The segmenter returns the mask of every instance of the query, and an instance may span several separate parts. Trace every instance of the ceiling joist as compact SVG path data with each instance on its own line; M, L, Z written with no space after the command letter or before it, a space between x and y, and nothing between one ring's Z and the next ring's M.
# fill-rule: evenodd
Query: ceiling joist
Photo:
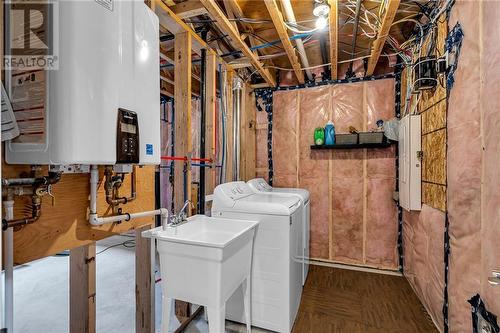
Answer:
M330 53L331 75L331 79L335 81L338 77L338 0L329 0L330 11L329 18L329 35Z
M180 33L187 32L191 35L192 45L192 51L199 55L201 54L201 49L207 49L207 53L215 53L198 34L197 34L173 12L171 8L166 5L160 0L152 0L151 8L152 8L158 17L160 22L160 25L175 35Z
M383 19L379 30L377 34L377 37L372 46L371 55L369 59L368 64L366 75L368 76L373 75L376 66L384 46L391 27L397 12L401 0L389 0L387 6Z
M303 84L305 81L303 72L294 48L290 40L284 21L282 14L278 8L276 0L265 0L265 4L284 48L295 74L300 84Z
M276 86L276 82L274 78L271 74L268 69L264 68L262 63L259 60L257 56L253 53L245 42L241 39L239 34L220 8L215 0L200 0L210 15L217 23L222 32L227 34L228 36L234 43L236 48L242 51L243 55L247 57L251 62L256 69L268 84L272 86Z
M177 4L171 7L171 9L179 18L183 19L187 19L200 15L206 14L206 10L200 2L196 0L189 0Z

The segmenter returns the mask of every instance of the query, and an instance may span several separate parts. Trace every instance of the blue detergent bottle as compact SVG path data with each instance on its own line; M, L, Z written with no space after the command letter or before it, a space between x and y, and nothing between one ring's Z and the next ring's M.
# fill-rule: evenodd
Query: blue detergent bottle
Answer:
M334 145L335 143L335 129L334 125L332 121L328 121L328 122L325 127L325 145Z

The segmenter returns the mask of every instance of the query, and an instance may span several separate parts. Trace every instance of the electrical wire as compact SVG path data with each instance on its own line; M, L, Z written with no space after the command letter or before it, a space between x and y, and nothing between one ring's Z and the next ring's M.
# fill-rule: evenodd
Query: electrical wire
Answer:
M122 246L126 248L131 248L135 247L135 240L129 240L109 246L98 252L95 254L97 255L101 254L106 251L110 249L115 247Z

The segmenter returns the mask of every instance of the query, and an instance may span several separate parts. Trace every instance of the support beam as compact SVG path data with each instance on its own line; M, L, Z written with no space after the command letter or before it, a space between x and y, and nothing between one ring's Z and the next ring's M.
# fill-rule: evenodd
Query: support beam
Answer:
M223 3L226 10L227 16L229 20L233 20L235 19L235 15L233 11L233 7L232 3L236 0L223 0ZM239 31L238 26L236 21L230 21L233 26L238 33L239 35Z
M174 77L175 83L174 87L175 119L175 154L182 157L191 155L192 149L191 124L191 85L192 69L191 58L192 34L188 31L184 31L175 35L174 48ZM174 208L175 212L179 212L183 205L184 201L191 198L191 171L187 169L184 161L174 161ZM181 322L190 316L190 304L176 300L175 311L177 316Z
M241 50L244 56L246 56L252 63L255 68L259 72L266 82L272 86L276 86L276 81L269 71L269 70L264 68L262 63L260 62L258 58L250 49L247 45L240 37L238 32L236 31L231 23L224 14L218 5L215 0L199 0L205 7L212 18L217 22L219 27L223 30L222 32L227 34L232 41L235 45L235 47Z
M175 35L182 33L187 32L191 35L192 49L196 54L201 54L201 49L206 48L208 53L214 52L203 40L200 36L199 36L185 23L174 12L160 0L152 0L152 5L151 7L159 18L160 25Z
M175 4L176 3L172 0L162 0L163 3L170 7L174 6Z
M175 103L175 132L176 156L188 156L192 150L191 127L191 33L187 32L176 34L175 41L175 65L174 69L175 73L174 78L175 83L174 87ZM174 188L176 193L174 203L174 207L176 211L180 210L185 200L190 198L190 192L191 176L191 172L184 173L184 161L175 161ZM183 179L186 178L186 183Z
M373 75L375 69L389 33L401 0L392 0L388 1L384 16L379 30L377 34L377 37L372 46L371 55L368 62L367 72L366 75L368 76Z
M265 0L265 4L284 48L287 55L290 63L299 82L301 84L305 83L304 75L299 61L294 48L289 38L288 32L285 26L283 17L281 13L275 0Z
M338 0L329 0L330 11L329 18L329 30L330 52L331 74L331 80L336 80L338 76Z
M141 232L150 229L152 225L149 225L135 230L135 261L136 279L135 283L136 299L136 333L155 333L154 325L155 321L154 303L154 260L153 262L154 251L151 247L151 239L142 237ZM153 217L151 222L154 223Z
M206 59L206 104L205 108L206 112L206 120L205 124L206 132L205 148L206 156L214 161L214 168L208 168L205 177L205 188L206 194L213 194L216 182L216 173L217 169L215 166L215 159L216 153L215 149L216 145L215 136L215 125L216 103L216 76L217 64L215 55L208 55Z
M184 19L189 19L189 18L201 15L208 13L205 8L199 1L195 0L188 0L175 5L170 8L179 18Z
M69 333L96 333L96 308L95 304L96 288L96 281L95 258L96 254L95 243L72 249L70 251L70 325Z

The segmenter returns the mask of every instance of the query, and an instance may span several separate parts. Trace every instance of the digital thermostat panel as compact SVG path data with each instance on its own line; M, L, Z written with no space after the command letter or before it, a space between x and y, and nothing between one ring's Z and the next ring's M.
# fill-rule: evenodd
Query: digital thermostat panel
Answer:
M139 163L139 133L137 113L132 111L120 108L118 111L117 142L117 163Z

